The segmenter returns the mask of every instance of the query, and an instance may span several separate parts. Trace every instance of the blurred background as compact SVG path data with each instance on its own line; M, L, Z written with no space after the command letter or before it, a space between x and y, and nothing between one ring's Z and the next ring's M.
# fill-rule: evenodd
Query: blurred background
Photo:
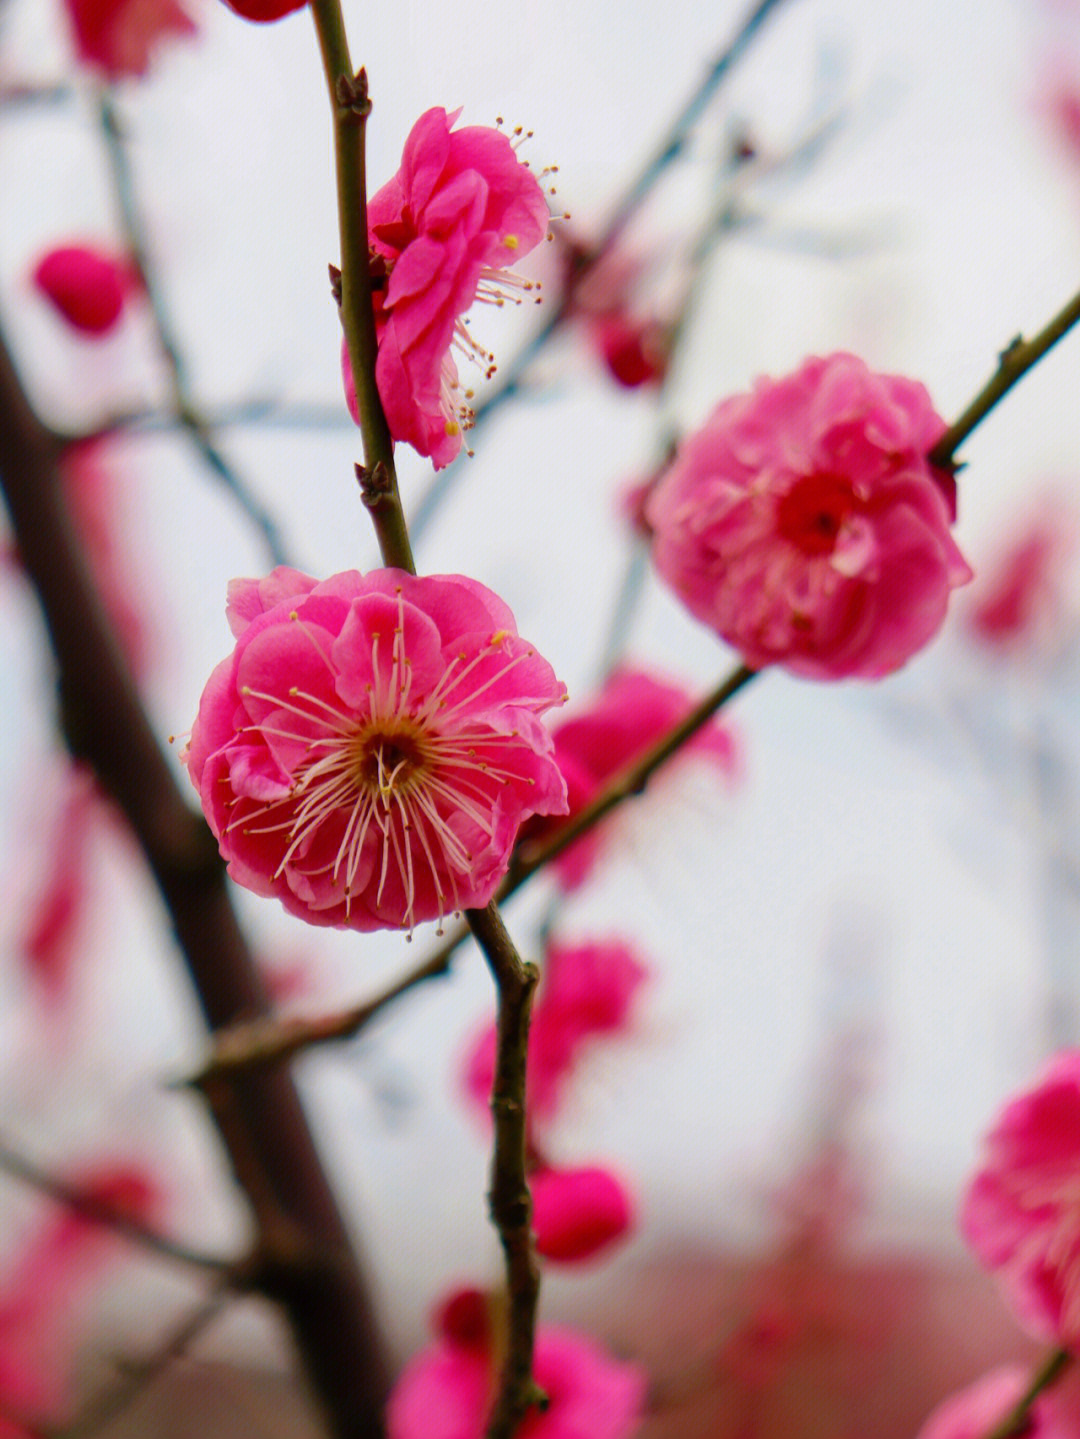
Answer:
M543 876L507 908L512 933L537 958L545 922L565 939L630 938L650 971L624 1033L590 1048L549 1139L563 1163L603 1156L633 1183L639 1222L617 1254L581 1272L550 1274L542 1314L588 1329L648 1369L657 1386L647 1435L908 1435L938 1398L998 1360L1031 1351L956 1237L955 1207L981 1135L1002 1099L1080 1032L1080 591L1077 584L1080 338L1067 337L961 448L959 543L977 572L934 646L885 683L824 686L766 673L724 713L739 759L732 774L690 757L614 820L589 884L565 896ZM470 438L475 454L441 475L405 449L398 464L421 572L463 572L494 588L584 709L616 657L704 694L738 661L648 574L626 497L719 399L814 355L851 349L875 369L920 379L947 420L977 392L1012 336L1039 328L1075 291L1080 259L1080 9L1059 3L780 0L551 342ZM253 27L210 0L189 0L198 35L161 44L149 77L113 88L156 291L177 340L187 391L229 464L275 521L291 561L316 576L379 562L351 469L361 450L342 403L337 319L325 267L338 258L328 106L309 16ZM238 1248L245 1223L198 1102L166 1084L197 1067L205 1043L152 886L119 825L78 790L56 748L54 677L34 599L9 553L0 578L0 1144L54 1174L138 1162L162 1228L216 1253ZM0 316L35 404L51 425L76 436L129 416L92 454L88 504L109 531L107 571L135 607L140 684L161 739L187 731L208 672L231 648L223 605L227 580L271 568L261 531L168 415L171 382L145 295L104 340L74 335L31 280L43 252L74 240L123 248L123 225L92 77L75 67L63 5L12 0L0 5ZM557 165L555 240L522 266L557 297L572 251L594 240L744 17L741 5L573 3L370 6L345 2L352 49L371 77L368 165L373 188L394 174L411 123L428 106L463 107L462 123L525 125L533 168ZM480 955L464 947L450 975L391 1006L359 1039L303 1057L295 1066L399 1361L425 1342L430 1306L455 1283L494 1284L499 1256L484 1211L487 1136L464 1100L462 1067L494 1004ZM292 1423L273 1385L290 1370L285 1338L262 1305L235 1302L119 1423L163 1434L199 1392L209 1433ZM239 891L236 902L284 1007L317 1014L380 992L432 939L318 932ZM193 1277L127 1247L53 1301L71 1315L66 1403L104 1383L110 1364L191 1309ZM0 1342L5 1298L45 1221L37 1188L0 1178ZM527 306L473 320L504 374L547 312Z

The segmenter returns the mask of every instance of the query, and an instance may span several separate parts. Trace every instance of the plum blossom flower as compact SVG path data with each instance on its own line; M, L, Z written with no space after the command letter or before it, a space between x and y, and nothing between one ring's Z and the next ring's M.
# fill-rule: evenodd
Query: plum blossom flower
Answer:
M619 770L639 757L692 710L694 701L684 689L645 670L622 668L611 674L591 706L552 725L556 759L566 780L570 817L578 814ZM575 890L588 879L601 855L611 823L601 823L579 838L550 864L565 892ZM728 778L735 776L739 761L732 731L711 720L680 751L673 765L695 757L706 759ZM538 841L554 830L554 825L538 820L529 822L528 838Z
M175 0L66 0L77 54L80 61L100 71L111 81L126 76L141 77L147 75L154 52L162 41L171 36L194 35L198 28L186 10Z
M32 271L33 283L72 327L89 336L99 337L112 332L119 322L128 296L138 283L130 265L124 258L92 245L75 243L53 248L38 260Z
M626 1186L614 1173L602 1167L592 1166L578 1169L558 1169L543 1167L532 1174L529 1181L533 1205L532 1219L538 1253L546 1259L564 1263L577 1263L594 1258L606 1251L629 1232L634 1222L633 1204Z
M460 113L433 107L418 119L406 140L400 171L368 201L368 223L373 273L381 282L374 295L378 348L376 382L392 437L407 442L442 469L459 453L472 413L462 398L452 348L490 370L493 358L476 344L461 317L477 301L500 305L528 284L505 267L529 253L547 233L549 215L543 191L536 177L518 158L510 137L495 128L474 126L451 130ZM354 395L351 372L346 373L346 395Z
M541 984L532 1014L528 1048L528 1112L530 1124L551 1119L559 1108L565 1081L579 1062L582 1050L597 1036L616 1036L630 1026L634 997L648 975L647 968L630 945L616 938L568 945L549 944L543 962ZM494 1075L495 1031L493 1025L480 1034L469 1051L464 1073L465 1090L474 1103L486 1109Z
M933 637L944 622L950 591L973 577L949 530L955 515L955 487L951 474L930 465L925 455L945 429L922 384L899 377L874 374L856 356L840 353L807 361L784 380L759 379L752 391L720 402L702 428L687 438L646 504L646 515L654 531L653 557L660 575L692 613L737 649L754 669L778 662L800 676L823 679L883 677L901 666Z
M312 923L361 930L412 926L490 900L508 865L518 826L530 814L565 812L565 789L541 715L566 697L548 664L518 635L511 612L490 590L463 576L416 577L395 569L340 574L321 582L283 566L263 580L239 579L230 585L228 615L237 643L207 683L184 758L232 877L258 894L277 896L288 911Z
M36 1421L48 1416L54 1421L68 1402L74 1325L81 1300L117 1251L114 1231L67 1208L45 1215L21 1244L15 1263L0 1277L0 1409ZM83 1196L135 1220L151 1221L160 1202L160 1191L150 1176L136 1165L116 1161L99 1164L75 1178L71 1185ZM0 1418L0 1437L23 1436L23 1428Z
M1031 1375L1022 1365L1008 1365L994 1370L957 1394L952 1395L936 1408L919 1431L917 1439L984 1439L1009 1413L1027 1389ZM1077 1432L1077 1415L1068 1413L1058 1394L1051 1391L1039 1396L1029 1410L1029 1425L1022 1430L1026 1439L1071 1439Z
M491 1344L484 1321L484 1296L469 1290L463 1303L442 1305L441 1315L450 1317L436 1343L412 1359L399 1376L387 1407L388 1439L482 1439L486 1416L494 1395L495 1371ZM534 1377L550 1401L544 1412L532 1409L517 1431L517 1439L626 1439L637 1430L643 1416L648 1378L638 1366L614 1359L595 1343L567 1329L541 1326L536 1335ZM466 1311L473 1322L464 1323Z
M1053 1057L1033 1086L1006 1104L985 1142L983 1161L967 1189L960 1215L961 1232L981 1262L993 1271L1018 1317L1037 1336L1071 1348L1080 1343L1080 1050L1067 1050Z

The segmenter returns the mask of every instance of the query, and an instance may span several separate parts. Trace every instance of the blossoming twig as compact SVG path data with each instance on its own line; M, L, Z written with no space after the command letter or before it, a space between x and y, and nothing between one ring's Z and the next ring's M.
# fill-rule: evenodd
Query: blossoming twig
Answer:
M20 1180L93 1223L102 1225L160 1255L199 1269L221 1272L230 1267L230 1261L194 1249L160 1234L130 1214L94 1194L86 1192L49 1174L17 1152L4 1141L0 1139L0 1171Z
M1073 1355L1067 1350L1059 1348L1049 1351L1032 1375L1030 1384L1012 1409L990 1430L984 1439L1014 1439L1026 1433L1030 1423L1030 1410L1040 1394L1052 1387L1059 1379L1072 1361Z
M366 467L358 475L386 565L416 573L398 490L392 442L376 386L375 365L377 348L369 266L365 150L366 121L371 108L366 71L353 72L339 0L311 0L311 8L332 105L341 262L340 272L340 310L355 387Z
M136 201L132 176L121 124L108 91L102 88L99 98L99 119L128 251L148 300L159 345L168 367L175 418L188 435L208 467L229 491L262 534L269 554L276 565L288 563L286 549L276 522L217 447L208 422L196 406L189 392L182 357L166 313L161 294L155 281Z
M1045 327L1028 341L1018 334L1000 354L997 370L977 396L940 438L927 456L931 464L944 468L952 464L956 449L1010 390L1080 319L1080 292L1063 307Z

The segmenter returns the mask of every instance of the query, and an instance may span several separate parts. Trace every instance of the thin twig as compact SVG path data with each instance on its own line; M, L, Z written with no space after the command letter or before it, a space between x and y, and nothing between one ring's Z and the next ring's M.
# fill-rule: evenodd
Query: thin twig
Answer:
M1028 341L1018 336L1001 352L995 373L971 403L933 446L927 457L931 464L945 469L952 465L957 448L1022 377L1080 320L1080 292L1044 327Z
M486 1439L511 1439L528 1410L545 1398L531 1376L540 1273L531 1224L531 1199L527 1181L526 1098L526 1060L531 1001L540 974L535 964L522 962L493 902L484 909L467 911L466 920L490 967L498 991L497 1041L494 1078L490 1102L495 1127L489 1198L490 1216L504 1251L508 1297L507 1332L498 1389L487 1424Z
M237 1293L233 1276L223 1275L206 1298L170 1331L150 1355L135 1361L125 1361L120 1377L87 1405L70 1423L52 1431L50 1439L87 1439L130 1407L176 1360L180 1358L220 1315Z
M391 437L379 397L375 376L377 346L371 287L367 217L365 146L366 121L371 109L366 71L353 69L339 0L311 0L311 8L332 107L340 248L340 314L348 350L358 408L365 463L356 469L364 502L370 512L385 565L416 573L399 493Z
M1073 1357L1068 1350L1055 1349L1050 1351L1036 1369L1026 1390L1010 1411L986 1434L985 1439L1017 1439L1028 1432L1031 1421L1030 1410L1039 1396L1057 1382L1071 1362Z
M99 93L99 119L128 254L146 294L160 348L168 369L176 422L183 429L210 470L225 487L261 533L274 565L289 563L286 550L277 522L217 447L210 426L197 407L188 384L182 356L156 279L135 195L135 188L121 123L107 88Z
M56 1178L20 1154L0 1139L0 1171L27 1184L90 1222L112 1229L125 1238L155 1253L191 1267L220 1273L230 1268L232 1261L196 1250L160 1234L121 1209L72 1184Z

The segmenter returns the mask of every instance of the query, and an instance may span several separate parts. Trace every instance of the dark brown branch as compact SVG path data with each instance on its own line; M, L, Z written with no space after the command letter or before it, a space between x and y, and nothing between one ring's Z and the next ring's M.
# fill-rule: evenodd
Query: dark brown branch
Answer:
M267 1013L266 996L230 903L223 866L208 828L186 805L137 697L84 566L63 505L58 477L61 443L33 414L6 346L0 338L0 476L23 565L38 593L58 665L65 734L74 754L88 763L127 818L155 877L208 1024L212 1030ZM208 1087L207 1097L236 1173L265 1225L269 1203L281 1229L303 1237L300 1253L285 1256L273 1275L272 1295L285 1309L313 1387L325 1406L334 1434L342 1439L381 1434L387 1375L366 1287L292 1083L283 1069L243 1076Z
M530 1408L545 1398L531 1376L540 1275L531 1223L531 1198L527 1182L526 1065L531 1000L540 974L534 964L522 962L493 902L486 909L467 911L467 922L487 960L498 990L497 1044L494 1077L490 1103L494 1125L494 1140L489 1197L490 1216L504 1250L508 1301L507 1336L498 1389L486 1429L487 1439L511 1439Z

